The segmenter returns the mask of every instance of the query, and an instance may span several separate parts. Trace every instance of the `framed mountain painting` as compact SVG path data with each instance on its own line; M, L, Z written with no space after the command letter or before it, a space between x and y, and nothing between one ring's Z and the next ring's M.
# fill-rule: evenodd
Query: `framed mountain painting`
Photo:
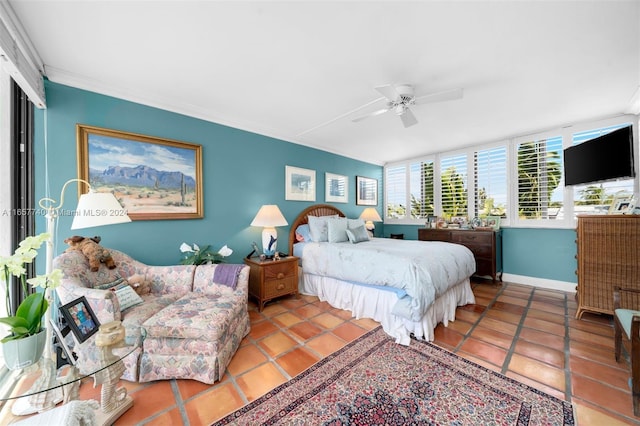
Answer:
M89 182L93 190L100 192L110 192L114 194L132 220L192 219L203 218L202 176L202 149L201 145L77 124L78 177ZM80 193L88 192L85 184L80 184L79 189Z

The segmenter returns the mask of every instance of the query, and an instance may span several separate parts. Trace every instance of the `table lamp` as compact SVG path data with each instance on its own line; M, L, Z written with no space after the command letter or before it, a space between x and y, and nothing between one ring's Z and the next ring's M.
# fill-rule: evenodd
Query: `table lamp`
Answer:
M264 227L262 233L262 241L263 253L268 257L275 255L277 244L277 232L275 228L277 226L286 226L288 223L282 214L277 205L263 205L260 209L251 223L251 226L260 226Z
M372 237L374 234L375 226L373 222L381 222L382 220L376 209L372 207L366 208L361 214L359 218L365 220L365 227L370 233Z

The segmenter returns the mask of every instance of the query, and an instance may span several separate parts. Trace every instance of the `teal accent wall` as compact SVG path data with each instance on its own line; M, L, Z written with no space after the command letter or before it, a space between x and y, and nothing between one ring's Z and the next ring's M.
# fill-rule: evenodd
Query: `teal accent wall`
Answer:
M576 283L577 279L575 272L577 268L577 263L575 257L577 253L576 238L576 232L572 229L509 228L503 228L503 260L505 264L505 273Z
M45 85L47 97L47 152L44 141L44 110L36 110L35 125L36 201L45 196L45 155L49 155L48 168L50 196L59 201L61 187L67 180L77 177L76 123L200 144L203 148L204 219L186 220L138 221L132 223L71 231L71 216L61 216L57 230L56 254L66 249L63 239L70 235L101 236L105 246L125 251L142 262L158 265L177 263L180 257L179 246L182 242L212 245L216 249L226 244L235 251L228 261L239 262L249 252L251 241L261 242L261 229L248 226L262 204L277 204L290 224L300 211L313 204L324 202L324 172L349 176L349 204L334 204L350 217L357 217L366 206L355 206L355 175L377 178L380 183L378 199L382 200L382 167L311 148L198 119L46 81ZM505 273L576 283L575 231L564 229L503 228L503 261ZM316 202L285 201L284 184L286 165L316 170ZM417 226L376 223L375 236L388 236L392 233L403 233L406 239L417 239ZM74 183L67 188L63 210L74 210L76 205L77 188ZM289 227L279 227L279 249L287 251ZM41 215L36 218L38 233L45 230L45 221ZM377 209L382 216L381 202Z
M502 228L502 239L503 265L504 273L574 283L578 281L575 272L577 268L576 256L575 229L521 228ZM418 239L418 225L397 225L385 224L383 230L384 236L388 236L392 233L403 233L406 239ZM376 226L376 236L381 236Z
M66 181L77 177L76 123L188 142L202 145L204 212L204 219L143 221L71 231L71 216L61 216L57 230L56 254L65 250L64 238L73 235L102 236L102 245L120 250L145 263L156 265L176 264L180 257L179 245L183 242L205 245L210 244L216 249L226 244L235 251L228 261L239 262L250 252L250 242L255 241L261 246L261 228L248 226L262 204L277 204L290 224L305 207L324 202L326 172L345 175L349 178L349 204L334 204L349 217L358 217L365 206L355 206L355 179L357 175L375 178L380 182L378 198L382 199L382 167L315 149L171 112L46 81L47 112L36 110L35 125L36 201L45 196L45 156L48 156L48 169L50 197L59 200L61 188ZM285 201L285 165L316 170L316 202ZM77 185L68 185L63 210L74 210L77 203ZM278 227L278 250L287 251L289 227ZM36 223L38 233L45 230L45 219L39 215ZM45 151L45 113L47 125L47 147Z

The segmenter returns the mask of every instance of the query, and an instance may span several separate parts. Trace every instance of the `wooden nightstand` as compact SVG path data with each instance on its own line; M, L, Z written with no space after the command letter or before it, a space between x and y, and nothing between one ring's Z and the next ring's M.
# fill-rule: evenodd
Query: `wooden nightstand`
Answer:
M278 261L272 260L259 261L259 258L244 259L245 264L250 265L249 288L249 294L257 299L258 303L259 311L262 311L264 304L268 301L281 296L292 294L298 295L298 258L294 256L289 256Z

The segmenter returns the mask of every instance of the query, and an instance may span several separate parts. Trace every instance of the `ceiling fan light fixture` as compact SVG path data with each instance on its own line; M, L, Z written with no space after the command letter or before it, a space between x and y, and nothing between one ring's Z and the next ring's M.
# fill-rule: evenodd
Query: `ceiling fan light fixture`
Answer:
M375 89L387 99L386 108L352 119L353 122L358 122L370 117L382 114L388 111L392 111L401 118L404 127L409 127L419 123L412 111L412 106L422 104L439 102L457 99L461 99L463 95L462 89L453 89L424 95L415 97L413 85L405 84L395 85L389 84L387 85L375 87Z

